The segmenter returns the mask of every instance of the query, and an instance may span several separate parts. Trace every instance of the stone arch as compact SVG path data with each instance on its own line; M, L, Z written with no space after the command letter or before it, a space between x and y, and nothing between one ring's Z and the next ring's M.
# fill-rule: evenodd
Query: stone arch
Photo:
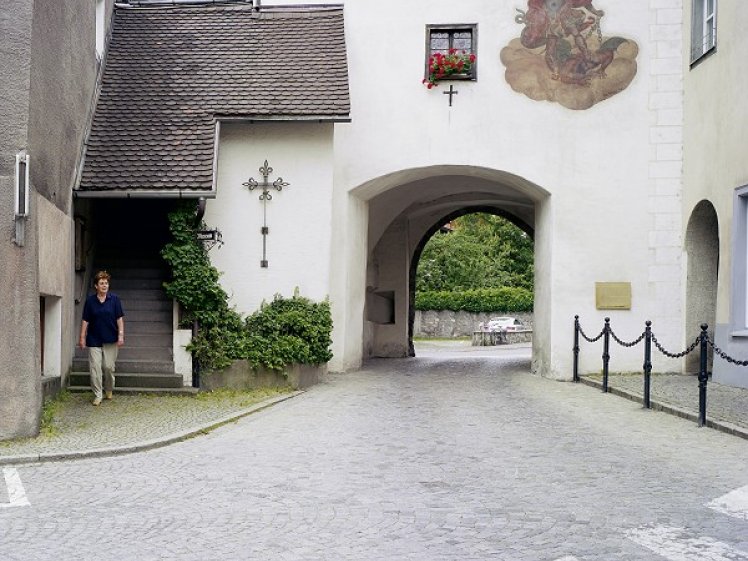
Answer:
M477 212L488 212L506 217L532 235L536 241L535 261L537 270L550 271L550 220L546 211L550 193L526 179L504 171L472 166L431 166L426 168L403 170L374 179L353 190L353 195L367 203L368 219L366 282L366 300L364 314L363 357L412 357L412 284L414 269L423 246L435 229L451 217ZM536 283L536 303L540 297L541 312L535 322L535 336L548 344L533 345L533 368L542 369L550 363L549 356L536 356L536 347L550 354L550 279Z
M685 245L687 264L685 331L689 339L698 332L699 325L706 322L709 326L709 333L713 338L716 321L716 311L719 259L719 233L718 216L712 203L707 200L702 200L693 209L686 228ZM695 352L687 356L685 364L686 372L697 373L699 369L699 355ZM710 351L708 368L711 372L713 359Z
M481 213L492 214L504 218L525 232L534 239L534 230L527 223L515 216L499 208L488 206L477 206L460 209L444 216L433 224L426 232L416 246L410 260L409 283L409 306L408 343L410 356L415 356L413 341L415 313L415 287L417 270L421 255L425 246L431 238L445 224L462 216L475 213Z

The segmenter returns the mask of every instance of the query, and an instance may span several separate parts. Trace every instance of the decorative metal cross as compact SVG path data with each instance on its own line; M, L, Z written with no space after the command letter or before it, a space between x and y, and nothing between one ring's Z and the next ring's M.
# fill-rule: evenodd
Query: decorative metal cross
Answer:
M449 106L451 107L452 105L453 95L457 95L459 92L455 90L454 91L454 86L451 84L448 91L443 91L444 96L445 95L449 95Z
M273 188L280 192L282 188L290 185L280 177L270 184L268 180L269 175L273 172L273 168L268 166L268 162L266 159L263 166L259 170L263 177L263 181L259 183L253 178L242 184L252 192L255 188L261 188L262 192L259 197L263 204L263 225L261 229L261 233L263 237L263 254L261 262L261 267L268 268L268 262L266 252L266 238L269 233L269 229L267 225L266 203L273 199L269 189Z

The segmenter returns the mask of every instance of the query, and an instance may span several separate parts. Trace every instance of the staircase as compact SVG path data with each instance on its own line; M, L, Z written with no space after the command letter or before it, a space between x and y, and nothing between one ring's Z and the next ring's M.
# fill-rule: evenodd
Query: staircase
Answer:
M193 388L184 388L182 376L174 373L173 348L172 300L167 297L162 285L169 274L167 266L160 256L161 241L154 242L154 235L138 239L129 238L119 241L100 236L91 277L99 270L106 270L111 274L110 291L120 297L125 315L125 345L119 350L115 374L116 379L115 392L158 392L176 393L191 392ZM76 348L69 389L84 391L90 389L87 350Z

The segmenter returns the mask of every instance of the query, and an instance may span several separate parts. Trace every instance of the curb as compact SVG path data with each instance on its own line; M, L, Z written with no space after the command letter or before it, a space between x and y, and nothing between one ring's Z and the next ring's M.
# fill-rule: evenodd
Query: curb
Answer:
M707 413L706 427L714 429L724 433L739 437L748 440L748 429L733 424L725 421L717 421L710 419ZM698 415L692 412L674 406L650 399L651 409L662 412L698 423ZM644 404L643 396L623 389L612 387L608 385L608 393L639 403ZM598 389L602 389L602 382L582 376L580 376L580 383Z
M0 466L7 465L30 464L118 456L164 447L179 442L207 433L229 423L237 421L245 417L271 407L277 404L301 395L305 392L300 390L263 401L243 410L238 411L207 423L161 437L129 445L64 452L44 453L13 456L0 456Z

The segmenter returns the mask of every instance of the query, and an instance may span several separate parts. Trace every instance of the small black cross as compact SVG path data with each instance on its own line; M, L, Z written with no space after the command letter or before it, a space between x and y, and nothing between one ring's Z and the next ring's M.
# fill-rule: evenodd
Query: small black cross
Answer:
M443 91L443 94L448 95L449 95L449 106L451 107L452 105L452 101L453 95L457 95L459 92L455 90L453 85L450 85L449 90L447 91Z

